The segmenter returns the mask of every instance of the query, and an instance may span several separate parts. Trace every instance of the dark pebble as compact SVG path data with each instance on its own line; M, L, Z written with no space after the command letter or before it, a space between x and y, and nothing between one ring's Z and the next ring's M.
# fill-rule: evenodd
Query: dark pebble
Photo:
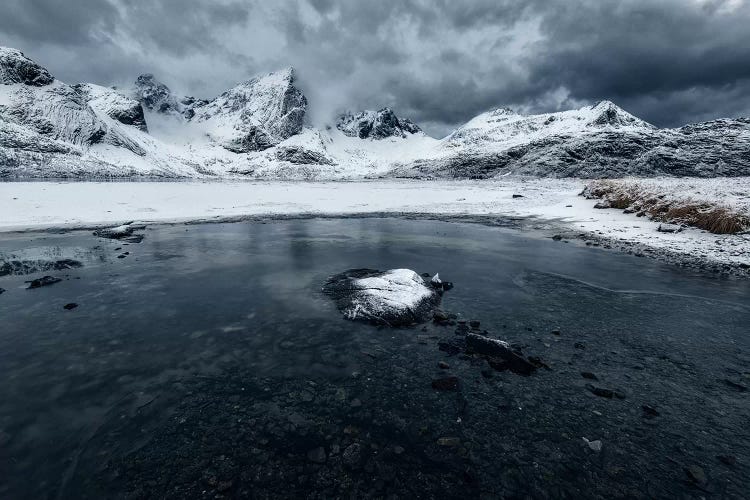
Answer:
M651 418L659 416L659 412L653 407L645 404L641 406L644 414L644 417L649 418Z
M724 464L728 466L732 466L736 465L737 461L736 457L732 455L718 455L717 458L720 461Z
M78 304L74 303L69 303L63 306L63 308L67 310L71 310L78 307Z
M615 397L619 399L625 399L625 395L621 392L610 389L595 386L591 384L587 384L586 387L589 391L598 396L606 398L611 399Z
M597 376L591 372L581 372L581 376L584 378L592 380L598 380Z

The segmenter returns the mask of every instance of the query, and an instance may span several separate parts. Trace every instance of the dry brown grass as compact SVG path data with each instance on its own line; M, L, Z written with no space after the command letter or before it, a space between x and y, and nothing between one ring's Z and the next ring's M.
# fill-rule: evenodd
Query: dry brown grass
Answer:
M583 194L588 197L606 199L610 204L612 208L623 209L629 209L656 221L696 227L717 234L734 234L750 230L750 216L731 207L716 203L700 202L684 198L677 198L673 194L652 192L633 182L605 180L591 182L585 189Z

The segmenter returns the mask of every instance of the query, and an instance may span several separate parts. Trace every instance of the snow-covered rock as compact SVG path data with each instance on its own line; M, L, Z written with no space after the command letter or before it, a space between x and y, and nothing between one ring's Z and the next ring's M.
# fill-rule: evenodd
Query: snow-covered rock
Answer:
M330 277L323 287L323 292L333 298L346 319L359 320L393 326L402 326L427 321L432 317L432 312L440 304L440 294L430 287L420 275L410 269L395 269L383 272L370 269L354 269Z
M123 124L133 126L147 133L147 125L145 120L144 111L141 103L113 89L91 84L80 84L73 86L83 92L86 96L87 102L94 110L105 114Z
M391 108L386 107L376 111L365 110L355 114L348 113L340 116L337 122L336 127L349 137L357 137L361 139L382 139L390 137L406 137L406 134L416 134L421 132L421 129L411 121L407 119L399 119L395 114Z
M40 66L28 58L20 51L12 48L0 47L0 84L7 85L19 83L34 86L42 86L51 84L55 78L44 68Z
M303 94L293 85L295 72L290 68L247 81L227 91L196 111L195 120L203 125L208 135L227 149L236 153L256 151L267 149L302 131L307 102Z

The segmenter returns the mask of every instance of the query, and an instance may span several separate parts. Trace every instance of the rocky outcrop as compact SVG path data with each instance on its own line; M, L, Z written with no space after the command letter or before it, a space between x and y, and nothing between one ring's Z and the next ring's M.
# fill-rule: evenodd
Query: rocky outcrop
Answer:
M163 83L157 80L153 74L142 74L136 80L133 89L133 93L135 97L142 105L146 110L162 113L179 115L189 120L195 115L196 109L207 104L208 100L198 99L191 96L178 97L173 95L170 89Z
M19 83L31 86L44 86L53 83L54 78L47 70L28 58L21 52L15 49L10 48L0 47L0 84L7 85Z
M193 120L204 125L207 134L227 149L234 152L243 153L267 149L302 131L307 104L306 98L294 85L294 73L292 69L288 69L249 80L222 94L204 106L197 109Z
M336 125L339 130L346 135L352 137L357 137L361 139L384 139L390 137L405 137L409 134L415 134L421 132L421 129L411 121L407 119L399 119L391 109L387 107L376 111L370 111L366 110L355 114L346 114L339 117Z
M420 160L397 169L394 174L412 177L424 176L484 179L510 174L534 176L598 178L608 177L669 175L706 177L750 175L750 119L720 120L674 129L658 129L636 118L610 102L605 101L594 106L558 113L524 116L505 109L482 114L443 140L445 154Z
M370 269L353 269L330 277L323 286L323 292L332 298L346 319L363 321L392 326L404 326L427 321L432 318L434 309L440 304L441 296L439 292L414 271L406 269L396 269L382 272Z
M80 84L73 86L85 94L88 103L94 110L103 114L125 125L133 126L144 132L148 131L143 108L140 102L124 95L114 89L99 86L91 84Z

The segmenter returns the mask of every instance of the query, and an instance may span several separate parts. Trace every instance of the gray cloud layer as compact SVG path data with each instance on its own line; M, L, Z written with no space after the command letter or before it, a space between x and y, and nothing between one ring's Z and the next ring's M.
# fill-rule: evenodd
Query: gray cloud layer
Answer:
M127 84L142 72L152 72L179 91L209 97L253 75L291 65L297 68L300 85L310 98L312 121L323 122L344 109L374 108L387 105L425 125L437 135L487 109L505 106L529 112L556 111L609 98L637 115L660 126L671 126L723 116L750 116L750 3L746 0L578 0L542 1L479 0L463 2L452 0L365 0L221 1L150 0L6 0L0 20L0 44L19 48L68 82L89 81L102 84Z

